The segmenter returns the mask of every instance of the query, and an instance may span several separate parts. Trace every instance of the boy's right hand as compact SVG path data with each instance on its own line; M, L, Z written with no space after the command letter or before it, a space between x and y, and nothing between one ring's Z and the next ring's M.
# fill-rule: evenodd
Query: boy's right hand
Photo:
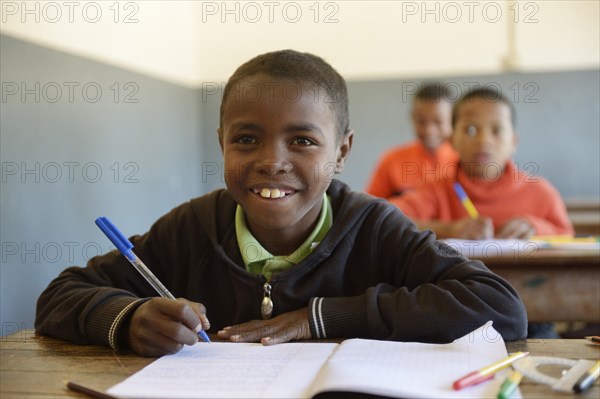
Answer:
M473 240L484 240L493 238L494 234L494 229L492 219L488 217L480 216L476 218L466 217L450 224L452 233L449 237Z
M182 298L175 300L157 297L145 302L135 310L131 318L127 335L129 347L135 352L144 356L156 357L177 352L182 349L183 345L192 345L198 342L197 327L201 324L204 330L210 328L210 324L206 316L206 309L202 304L189 301Z

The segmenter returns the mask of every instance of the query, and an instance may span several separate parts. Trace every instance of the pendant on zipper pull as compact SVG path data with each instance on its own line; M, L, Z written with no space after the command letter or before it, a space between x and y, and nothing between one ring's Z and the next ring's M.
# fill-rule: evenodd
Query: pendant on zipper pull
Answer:
M263 287L264 291L264 297L262 301L261 308L261 314L263 319L270 319L273 309L273 303L271 299L271 286L267 283L265 283Z

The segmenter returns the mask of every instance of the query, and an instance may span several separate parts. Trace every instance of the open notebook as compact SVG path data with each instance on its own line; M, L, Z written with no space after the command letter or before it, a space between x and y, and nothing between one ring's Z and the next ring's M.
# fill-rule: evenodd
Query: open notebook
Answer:
M470 372L486 366L507 356L504 341L489 323L451 344L430 344L351 339L338 344L322 343L290 343L266 347L259 344L201 343L185 348L177 354L164 356L107 391L112 395L129 398L326 398L328 393L351 392L393 397L478 398L495 397L507 371L498 374L493 380L458 391L452 390L452 382Z

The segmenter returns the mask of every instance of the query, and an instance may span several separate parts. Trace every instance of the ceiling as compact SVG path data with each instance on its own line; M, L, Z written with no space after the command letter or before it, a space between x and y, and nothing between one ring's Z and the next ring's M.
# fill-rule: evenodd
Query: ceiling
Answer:
M596 68L600 66L599 1L559 1L495 1L458 2L452 1L319 1L212 2L202 1L100 1L67 2L45 1L28 2L2 1L2 33L11 36L190 87L224 82L238 65L259 53L285 48L312 52L325 58L348 79L362 80L417 76L444 76L495 73L507 70L539 71Z

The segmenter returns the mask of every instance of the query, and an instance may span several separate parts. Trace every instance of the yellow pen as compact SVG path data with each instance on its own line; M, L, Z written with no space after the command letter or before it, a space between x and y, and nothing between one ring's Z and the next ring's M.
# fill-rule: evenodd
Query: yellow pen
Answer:
M574 392L579 393L583 392L590 388L593 385L594 381L600 377L600 361L597 361L594 366L593 366L577 381L573 387Z
M568 235L549 235L545 236L534 236L530 237L530 240L547 242L550 243L595 243L599 241L600 237L591 236L575 237Z
M478 384L489 379L493 378L495 373L511 365L516 360L526 356L530 353L526 352L516 352L506 358L481 369L470 373L454 382L453 385L454 390L459 390L472 385Z
M469 198L461 185L457 181L454 184L454 189L459 199L471 218L475 219L478 218L479 214L477 210L474 205Z

